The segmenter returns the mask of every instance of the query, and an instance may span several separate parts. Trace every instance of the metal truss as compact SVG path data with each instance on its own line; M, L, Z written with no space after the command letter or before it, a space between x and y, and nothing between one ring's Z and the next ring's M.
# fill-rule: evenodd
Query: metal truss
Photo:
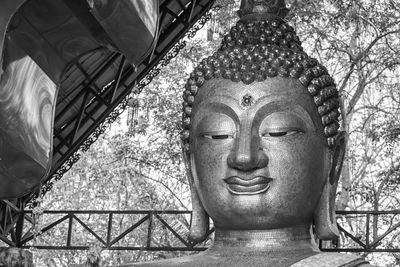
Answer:
M201 251L206 249L209 242L197 243L190 243L186 238L189 226L190 211L161 211L155 210L139 211L135 210L123 211L102 210L81 211L77 210L63 211L45 211L38 215L29 210L25 211L21 210L14 213L14 218L18 221L14 230L1 228L2 232L0 238L6 245L27 248L34 247L40 249L63 250L85 250L96 243L104 249L113 250L181 251ZM330 252L383 252L400 253L400 245L392 241L400 236L400 211L337 211L337 220L340 233L340 240L333 242L320 242L320 250ZM45 223L35 233L35 216L41 216ZM212 239L214 229L210 229L208 240Z
M21 247L22 231L24 222L33 223L33 221L31 217L23 212L24 207L24 203L19 200L1 200L0 205L0 240L9 246L16 247Z

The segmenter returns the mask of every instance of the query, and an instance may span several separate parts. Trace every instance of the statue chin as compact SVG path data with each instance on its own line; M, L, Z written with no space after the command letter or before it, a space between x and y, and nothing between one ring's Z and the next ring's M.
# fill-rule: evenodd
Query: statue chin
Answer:
M215 233L213 244L207 251L196 255L160 261L124 266L244 266L371 266L359 256L320 252L315 243L316 238L326 240L338 238L334 208L337 183L339 178L345 150L345 134L339 131L339 96L333 80L326 69L314 59L305 54L294 31L283 19L287 12L284 1L243 0L239 14L242 18L225 37L220 49L201 63L190 76L184 91L182 143L185 163L192 192L192 216L189 240L199 242L205 239L209 229L209 217L214 221Z

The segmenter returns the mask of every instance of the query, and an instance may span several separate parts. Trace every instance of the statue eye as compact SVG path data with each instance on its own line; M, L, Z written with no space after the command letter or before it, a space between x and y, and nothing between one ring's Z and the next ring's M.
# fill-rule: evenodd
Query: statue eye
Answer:
M299 133L303 133L303 131L299 130L295 129L297 130L278 131L270 131L262 134L263 137L280 137L293 135Z
M203 137L210 139L217 139L215 140L228 139L233 138L233 136L231 135L225 134L217 135L219 134L212 135L208 134L204 134Z
M261 123L259 127L259 133L261 137L269 140L273 140L273 138L281 139L283 140L287 138L294 138L306 133L310 126L308 124L306 119L301 115L305 112L303 111L298 111L294 110L293 112L289 111L281 111L272 113L266 116Z

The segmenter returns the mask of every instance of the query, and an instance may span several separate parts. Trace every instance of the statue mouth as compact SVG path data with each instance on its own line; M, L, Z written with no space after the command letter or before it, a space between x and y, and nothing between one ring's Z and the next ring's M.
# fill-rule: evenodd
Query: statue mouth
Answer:
M227 183L229 192L233 194L240 195L251 195L260 194L265 192L269 189L270 185L269 184L272 180L272 178L270 178L263 176L257 176L251 179L247 180L245 180L236 176L232 176L225 179L223 180Z

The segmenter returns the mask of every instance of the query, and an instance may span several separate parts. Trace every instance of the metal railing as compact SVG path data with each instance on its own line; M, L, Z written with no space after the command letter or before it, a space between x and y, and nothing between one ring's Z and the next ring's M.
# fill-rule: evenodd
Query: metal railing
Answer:
M186 236L189 228L188 223L191 211L166 210L162 211L154 210L129 210L125 211L105 210L58 210L56 211L44 211L40 214L35 214L31 211L21 211L24 215L24 223L20 240L12 240L12 234L7 237L3 236L1 239L11 246L18 246L24 248L34 247L40 249L81 250L85 250L95 243L105 249L112 250L186 251L199 251L207 249L204 245L187 241ZM210 229L210 234L214 231Z
M4 232L0 233L0 239L9 246L15 246L25 248L34 247L40 249L63 250L85 250L94 244L109 250L138 250L161 251L201 251L207 248L212 238L213 229L210 229L209 238L204 242L200 244L189 242L186 237L189 231L190 211L164 210L128 210L124 211L106 210L72 210L44 211L39 214L29 210L25 211L21 210L17 218L21 219L14 225L21 228L13 231ZM337 219L340 232L340 239L334 242L320 242L320 247L322 251L349 252L400 252L400 210L392 211L337 211Z
M340 233L340 237L338 241L332 242L320 242L320 249L324 251L339 252L383 252L400 253L400 210L391 210L389 211L336 211L338 226Z

